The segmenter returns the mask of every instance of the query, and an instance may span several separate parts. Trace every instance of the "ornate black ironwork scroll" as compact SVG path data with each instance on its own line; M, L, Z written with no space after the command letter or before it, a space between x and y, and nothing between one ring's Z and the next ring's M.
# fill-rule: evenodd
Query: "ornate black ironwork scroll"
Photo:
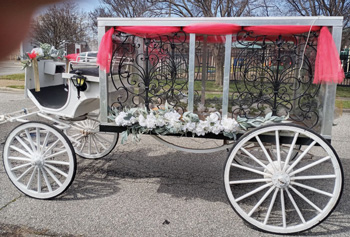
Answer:
M241 48L239 54L235 56L235 64L233 69L234 81L237 92L233 93L231 98L232 110L233 115L238 115L250 118L261 116L271 111L275 115L281 116L287 114L295 121L300 122L309 127L313 127L317 124L319 120L317 96L320 86L312 84L314 63L316 56L316 51L317 35L313 32L307 40L307 35L267 36L255 36L248 32L244 31L237 34L237 47ZM305 54L304 53L305 44L307 44Z
M111 75L113 84L117 95L112 106L122 108L126 106L131 107L145 106L148 110L165 104L166 100L171 105L179 110L185 111L187 104L188 82L188 43L186 43L186 34L183 32L178 32L171 35L162 35L154 37L144 38L134 36L122 33L119 33L117 37L117 46L113 54L111 69Z

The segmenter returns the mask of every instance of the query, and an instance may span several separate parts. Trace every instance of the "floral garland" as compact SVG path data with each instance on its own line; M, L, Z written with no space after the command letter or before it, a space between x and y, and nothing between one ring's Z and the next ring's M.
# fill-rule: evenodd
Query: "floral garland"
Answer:
M259 117L252 119L242 118L238 116L237 119L229 118L225 117L221 119L221 116L219 112L212 113L204 120L200 120L197 114L190 112L185 112L182 116L166 102L163 110L157 108L149 111L145 108L140 108L124 109L122 112L112 108L110 119L115 121L116 125L128 128L121 133L121 143L124 144L127 140L128 135L133 134L133 141L137 142L140 141L140 134L153 133L160 135L173 134L185 135L190 131L193 135L202 136L209 133L222 134L231 139L236 139L237 132L241 130L246 130L251 127L258 127L267 124L277 122L281 122L289 118L286 116L272 116L272 112L263 117Z
M26 68L26 67L30 67L34 61L35 60L39 61L43 59L61 60L64 58L65 52L63 49L55 49L53 45L52 47L50 44L44 43L45 44L40 44L40 48L33 48L31 52L29 54L28 52L23 56L21 61L22 65L22 70Z

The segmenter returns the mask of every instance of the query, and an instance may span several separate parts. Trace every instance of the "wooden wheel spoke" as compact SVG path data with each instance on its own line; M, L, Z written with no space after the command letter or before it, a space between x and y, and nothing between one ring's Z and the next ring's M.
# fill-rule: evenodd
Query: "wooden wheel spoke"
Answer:
M52 149L54 149L60 141L58 140L57 140L52 144L51 145L47 150L44 150L43 156L46 156L50 151L51 153Z
M25 139L29 142L32 149L32 151L36 151L36 148L33 142L33 140L28 130L29 129L25 129L25 132L27 139Z
M306 222L300 210L293 197L287 188L286 190L287 194L293 205L299 216L299 217L303 223L307 223Z
M263 224L266 225L271 213L273 207L275 203L276 198L278 193L278 189L275 189L275 191L272 198L270 202L269 209L268 207L267 213L265 217L264 222Z
M59 169L58 168L48 164L45 164L46 167L49 168L54 171L60 174L65 177L68 177L68 174Z
M31 163L28 163L24 164L11 168L11 171L19 170L20 169L31 165Z
M298 186L305 189L321 194L329 197L333 197L333 194L328 192L326 192L316 188L303 184L296 182L291 182L292 185Z
M259 201L252 209L248 214L248 216L251 216L255 211L262 203L262 202L266 200L266 199L275 188L276 187L271 187L264 195Z
M21 180L25 175L29 173L32 168L33 170L33 166L30 167L20 175L17 179L17 181Z
M253 160L261 166L266 169L267 169L267 166L264 164L258 159L253 155L245 149L242 147L241 150Z
M96 153L98 154L102 153L98 150L100 150L98 146L94 137L94 135L92 135L92 140L96 150Z
M30 158L32 157L32 155L15 146L14 145L10 145L10 148L22 154L23 155L24 155Z
M328 156L326 157L325 157L319 160L307 165L292 172L289 174L292 176L296 174L306 170L313 167L326 161L330 159L332 157Z
M33 150L30 149L19 136L15 136L15 138L30 155L33 155Z
M249 192L244 195L243 195L238 198L236 198L236 202L238 202L256 193L261 191L266 188L272 186L272 183L267 183L267 184L260 186L260 187L253 190Z
M56 152L47 156L44 156L44 160L47 159L54 157L60 156L61 155L67 153L67 150L62 150L58 152Z
M290 189L294 191L292 192L294 192L306 202L310 205L320 213L323 211L315 204L307 198L302 194L295 188L292 186L290 186Z
M36 166L33 170L33 171L27 184L27 187L25 188L30 189L30 187L34 178L35 174L37 170L37 168Z
M42 168L51 176L51 177L59 186L60 187L63 185L58 179L50 170L45 167Z
M313 141L304 151L292 164L287 170L286 172L289 173L303 158L310 150L317 142L315 141Z
M269 177L273 176L269 173L264 172L248 167L247 167L237 164L232 163L231 166L245 170L258 174Z
M285 163L283 167L282 171L285 171L290 161L290 159L292 155L295 145L299 135L298 131L297 133L295 133L294 137L292 142L288 153L286 158Z
M41 171L45 181L47 187L50 193L51 191L52 193L52 188L49 181L45 171L45 169L41 168Z

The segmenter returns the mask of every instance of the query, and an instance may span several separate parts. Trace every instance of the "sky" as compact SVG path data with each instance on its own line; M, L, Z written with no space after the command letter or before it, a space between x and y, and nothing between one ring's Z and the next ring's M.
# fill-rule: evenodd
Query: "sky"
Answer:
M90 11L99 6L100 4L99 5L99 0L71 0L78 3L80 8L85 11Z
M76 2L78 5L80 10L87 12L91 11L100 5L99 0L70 0L68 1ZM49 8L49 5L37 10L37 14L40 14L41 12L45 11L48 6Z

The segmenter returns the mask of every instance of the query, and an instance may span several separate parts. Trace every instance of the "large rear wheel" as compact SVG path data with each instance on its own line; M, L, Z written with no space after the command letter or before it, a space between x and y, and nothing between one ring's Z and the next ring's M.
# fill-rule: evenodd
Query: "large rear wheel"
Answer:
M307 230L319 224L329 216L336 206L340 198L343 187L343 173L340 161L335 151L327 141L311 130L293 125L285 125L281 124L262 127L251 131L241 137L233 147L226 162L224 174L224 184L228 199L234 210L246 221L252 225L264 231L274 233L295 233ZM245 147L253 142L259 144L260 150L259 156ZM244 152L246 161L238 163L234 160Z

